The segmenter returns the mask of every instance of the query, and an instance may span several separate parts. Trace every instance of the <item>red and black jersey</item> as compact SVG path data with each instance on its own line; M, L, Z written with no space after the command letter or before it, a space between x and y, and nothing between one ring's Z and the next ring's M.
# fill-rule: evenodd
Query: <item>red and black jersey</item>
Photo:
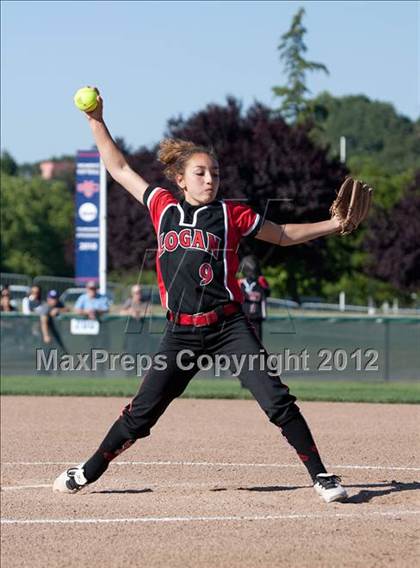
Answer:
M266 300L270 294L270 290L268 282L263 276L260 276L256 279L250 279L246 278L239 280L239 284L244 294L243 312L248 316L248 319L255 320L262 320L266 319Z
M156 263L158 282L162 304L165 308L175 312L191 314L210 311L224 303L237 302L242 303L243 295L236 278L239 263L237 252L241 238L255 235L261 228L262 218L247 205L236 201L216 200L206 205L193 206L184 200L179 201L166 189L149 185L144 194L143 200L149 211L157 235L158 245Z

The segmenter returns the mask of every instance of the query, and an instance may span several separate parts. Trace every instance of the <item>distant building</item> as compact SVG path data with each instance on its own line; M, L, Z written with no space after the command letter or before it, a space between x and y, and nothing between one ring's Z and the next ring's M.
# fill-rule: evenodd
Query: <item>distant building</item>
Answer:
M41 177L46 180L52 179L64 173L71 172L75 170L75 162L71 160L55 161L48 160L50 161L44 161L39 164L40 169L41 173Z

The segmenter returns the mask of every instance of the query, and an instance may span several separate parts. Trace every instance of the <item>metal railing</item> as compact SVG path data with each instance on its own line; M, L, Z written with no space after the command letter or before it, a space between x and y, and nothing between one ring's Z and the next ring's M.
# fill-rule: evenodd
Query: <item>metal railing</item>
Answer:
M48 291L52 289L56 290L60 296L66 292L70 292L68 301L74 304L73 292L77 290L79 294L84 292L84 287L77 283L76 279L67 277L51 276L46 276L42 275L32 278L26 275L10 273L0 273L0 287L7 286L12 287L12 297L20 301L28 293L29 289L32 285L37 285L41 287L42 291L42 297L45 298ZM107 293L114 304L122 304L131 294L131 286L108 281L107 286ZM159 292L157 285L142 285L142 293L143 301L155 304L160 304ZM19 288L19 293L13 293L13 288Z
M32 282L32 278L26 275L11 273L0 273L0 283L1 287L15 285L30 286Z
M385 304L378 307L371 305L367 306L348 304L343 305L339 303L315 302L305 301L301 303L292 300L270 297L267 301L268 308L274 310L284 309L320 312L320 311L374 315L397 315L420 316L420 308L416 307L410 308L402 308ZM43 291L44 298L47 290L54 289L61 295L66 291L72 288L82 288L74 278L51 276L38 276L33 279L27 275L11 273L0 273L0 286L23 286L40 285ZM130 295L131 286L124 285L114 282L107 282L107 291L114 304L122 304ZM142 285L142 291L143 301L155 304L160 304L158 288L156 285Z

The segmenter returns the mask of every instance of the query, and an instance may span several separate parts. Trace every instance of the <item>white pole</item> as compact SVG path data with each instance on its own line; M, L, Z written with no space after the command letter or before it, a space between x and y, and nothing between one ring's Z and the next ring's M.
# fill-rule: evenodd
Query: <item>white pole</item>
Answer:
M368 315L374 315L376 311L374 302L372 297L370 295L368 298Z
M343 312L345 311L346 303L346 295L344 291L341 291L339 294L339 309L342 313Z
M101 158L100 163L100 194L99 199L100 209L99 232L99 290L100 294L106 294L107 288L107 264L106 262L107 244L106 240L107 236L107 199L106 176L106 170L103 162Z
M340 161L343 163L347 162L346 161L346 138L345 136L341 136L340 139Z

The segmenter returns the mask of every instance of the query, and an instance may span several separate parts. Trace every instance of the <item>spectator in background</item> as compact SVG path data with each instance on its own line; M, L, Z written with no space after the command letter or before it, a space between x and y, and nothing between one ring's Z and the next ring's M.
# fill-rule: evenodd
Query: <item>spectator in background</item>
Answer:
M17 311L11 300L9 288L7 285L2 288L1 292L1 296L0 311L7 312L13 312Z
M131 297L126 300L123 305L120 311L120 315L128 315L136 319L139 319L148 315L148 304L141 301L142 296L141 287L140 285L134 285L131 289Z
M239 280L240 287L244 295L243 311L248 318L254 329L258 338L262 341L262 326L263 322L266 318L266 299L270 294L270 289L267 280L262 276L259 261L255 256L250 255L245 257L242 261L241 266L241 270L245 278Z
M75 304L74 309L77 314L87 316L88 319L97 319L102 315L109 311L110 303L108 297L105 295L100 295L98 292L98 284L94 281L89 281L86 285L86 293L82 294L77 300Z
M41 291L41 287L37 285L33 285L29 296L23 298L22 303L22 308L23 314L27 315L33 313L40 313L42 306Z
M58 294L56 290L50 290L47 296L47 300L45 304L41 306L40 314L41 328L43 339L45 343L51 343L51 335L54 335L53 317L56 317L62 313L69 311L59 299Z

